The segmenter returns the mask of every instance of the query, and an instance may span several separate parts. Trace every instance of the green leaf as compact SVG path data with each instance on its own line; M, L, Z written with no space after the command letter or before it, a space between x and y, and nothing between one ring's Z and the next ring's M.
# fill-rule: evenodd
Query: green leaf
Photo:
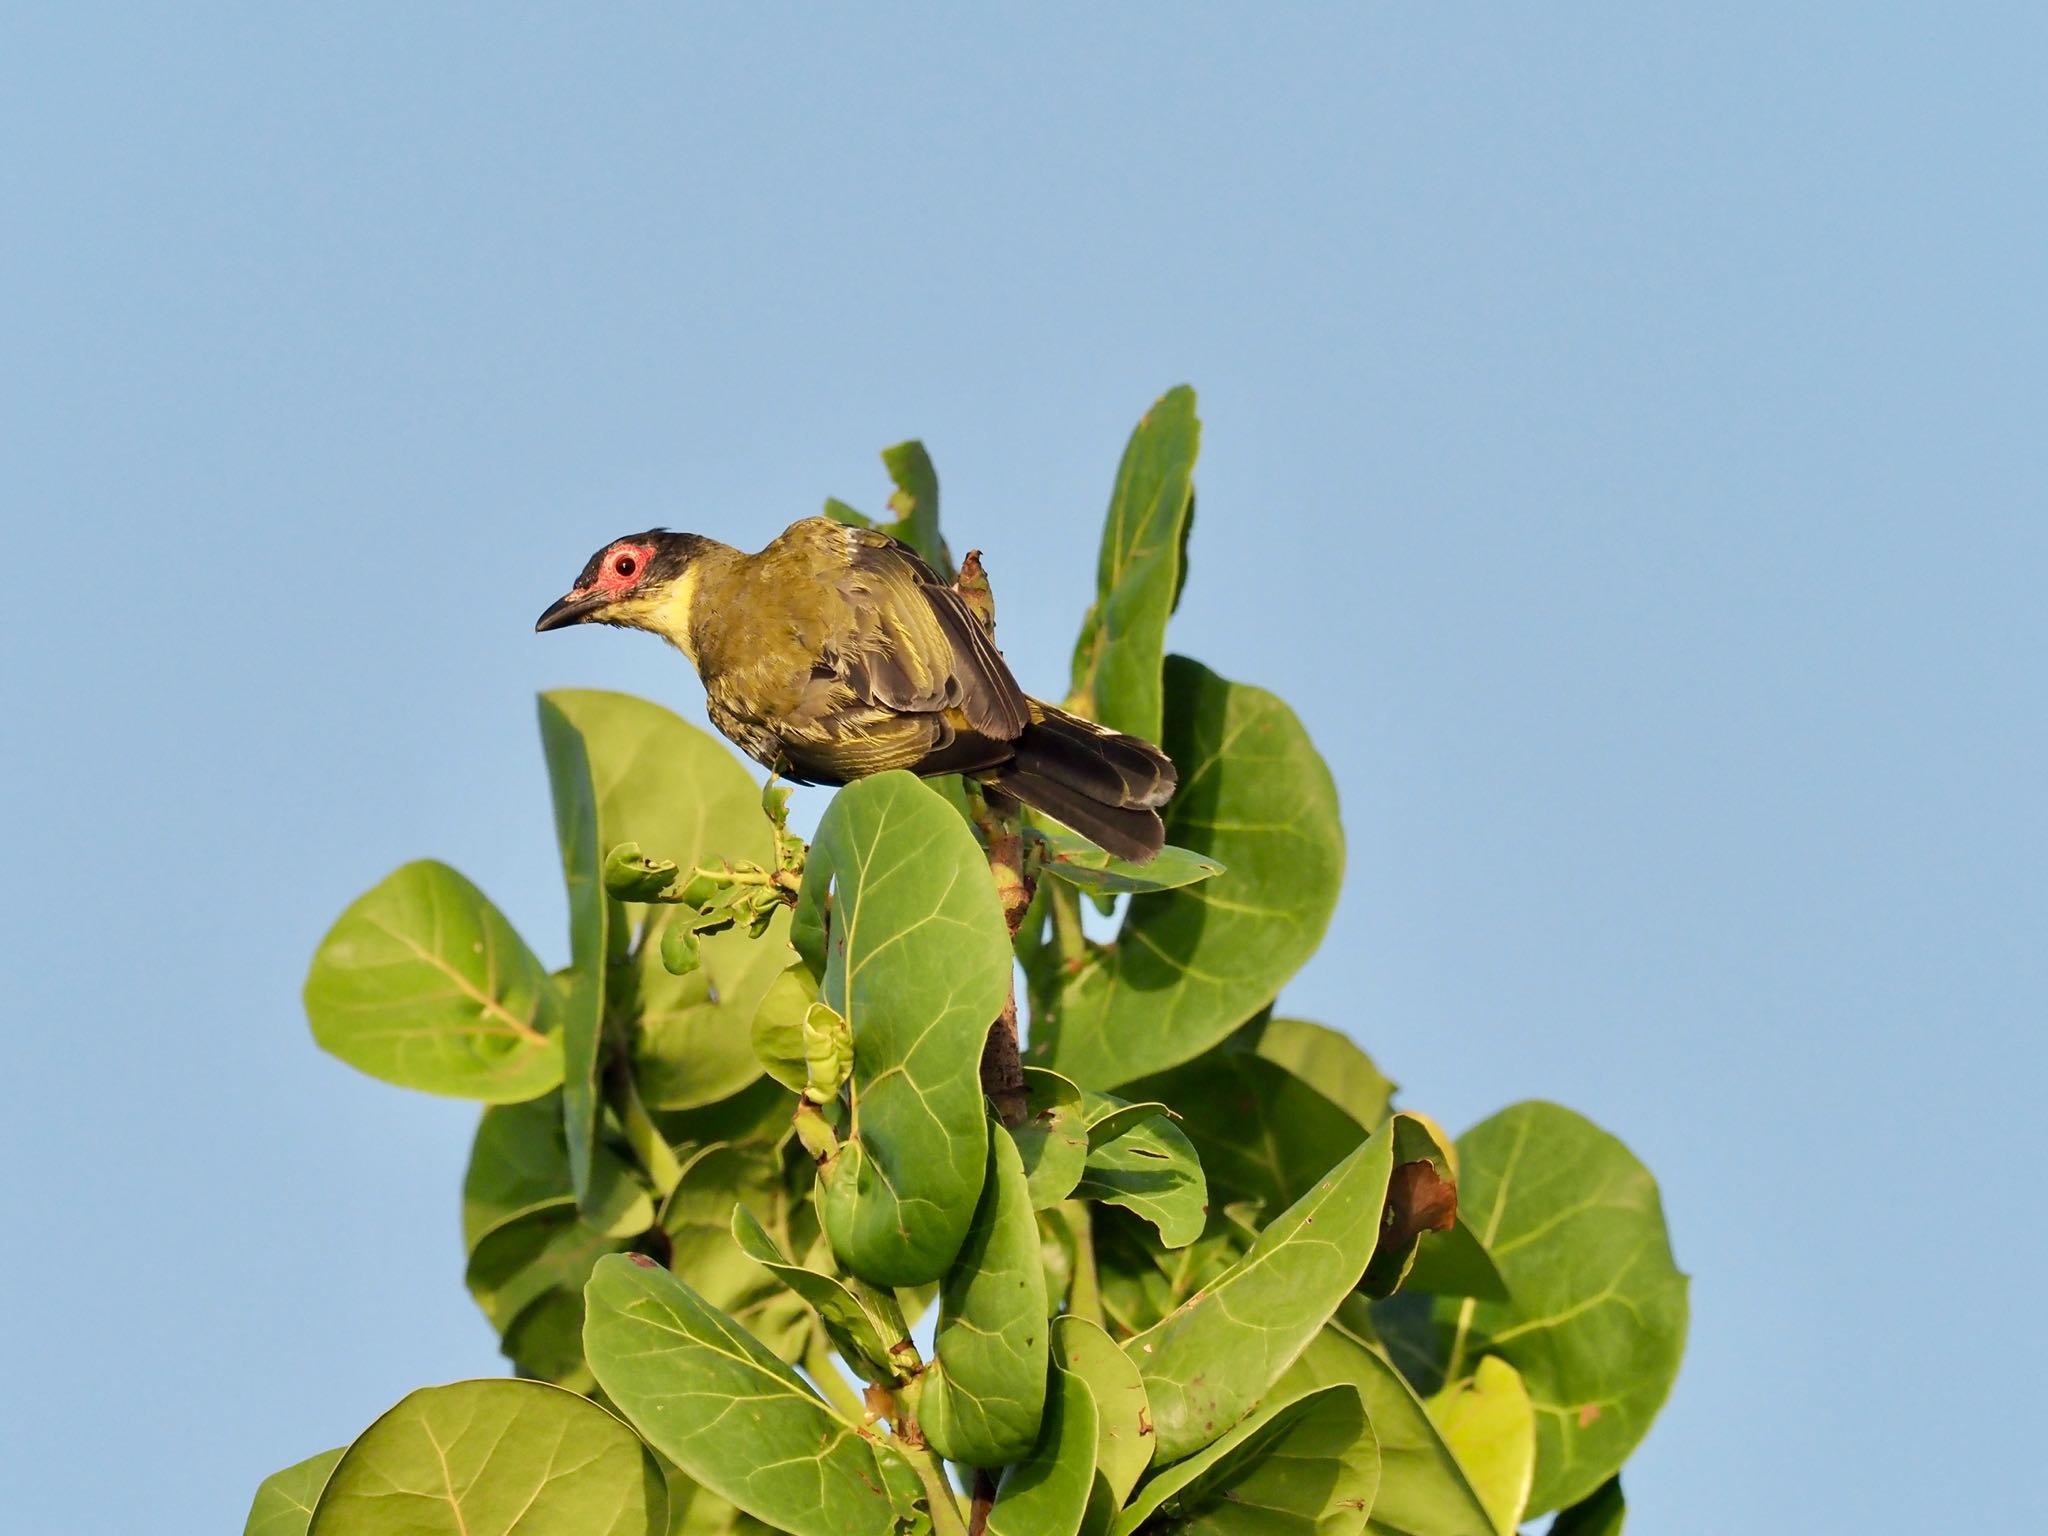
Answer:
M1022 1159L1034 1208L1045 1209L1060 1204L1075 1190L1089 1153L1090 1140L1081 1090L1068 1080L1044 1069L1024 1068L1027 1097L1026 1119L1008 1131Z
M1626 1502L1618 1475L1610 1478L1593 1494L1560 1512L1550 1528L1548 1536L1622 1536L1626 1512Z
M244 1536L304 1536L312 1510L334 1466L345 1452L339 1448L316 1455L270 1475L258 1488L245 1524Z
M1483 1358L1473 1375L1432 1398L1427 1408L1442 1437L1453 1452L1489 1514L1497 1536L1514 1536L1528 1499L1535 1465L1535 1415L1526 1389L1516 1369L1496 1355Z
M1508 1286L1510 1302L1439 1298L1424 1338L1407 1340L1396 1360L1430 1387L1462 1381L1485 1355L1497 1353L1520 1371L1537 1414L1537 1461L1528 1509L1530 1518L1585 1498L1614 1473L1643 1437L1675 1378L1687 1330L1687 1280L1674 1263L1654 1178L1621 1142L1577 1114L1553 1104L1526 1101L1499 1113L1458 1138L1461 1204Z
M1039 1437L1026 1458L1003 1471L985 1529L989 1536L1078 1536L1095 1480L1095 1458L1098 1439L1098 1410L1085 1379L1054 1358Z
M600 867L602 848L588 743L554 696L543 695L538 710L570 912L571 962L565 981L567 1000L563 1013L562 1102L570 1182L580 1204L594 1206L591 1167L597 1137L599 1070L610 936L610 902L602 889Z
M1111 1512L1121 1507L1150 1463L1155 1443L1149 1416L1149 1404L1137 1366L1100 1326L1069 1314L1054 1321L1052 1338L1054 1353L1063 1368L1086 1382L1097 1411L1097 1438L1093 1461L1104 1507Z
M1343 868L1343 842L1333 781L1298 720L1280 700L1262 690L1226 681L1195 662L1174 656L1167 663L1166 749L1180 770L1179 789L1164 811L1168 841L1227 866L1229 873L1210 882L1131 899L1114 946L1092 946L1078 969L1057 979L1057 991L1034 1018L1034 1055L1086 1087L1111 1088L1191 1059L1223 1039L1271 1000L1317 947L1334 908Z
M506 919L472 883L444 863L422 861L404 865L349 906L329 931L314 955L303 993L313 1036L322 1047L370 1076L401 1086L494 1103L516 1102L543 1094L561 1081L563 1001L556 984Z
M661 1212L662 1227L671 1242L669 1264L709 1304L734 1318L783 1359L798 1358L809 1333L808 1313L773 1274L732 1240L736 1213L743 1210L780 1232L794 1228L801 1241L812 1218L808 1203L794 1201L783 1182L781 1157L773 1145L754 1143L714 1143L694 1153L683 1165L682 1175Z
M576 1330L580 1325L583 1287L597 1259L626 1245L580 1220L574 1198L565 1198L509 1218L480 1236L465 1269L465 1285L501 1336L501 1350L525 1374L581 1391L588 1383Z
M914 1412L928 1444L951 1462L978 1467L1001 1466L1025 1457L1036 1442L1045 1403L1050 1324L1037 1227L1022 1164L1014 1145L991 1124L987 1179L964 1244L942 1283L933 1363L918 1380Z
M1094 1120L1083 1175L1074 1192L1077 1197L1121 1206L1155 1225L1165 1246L1177 1249L1201 1234L1209 1199L1203 1167L1188 1138L1172 1120L1155 1112L1127 1122L1122 1112L1151 1108L1145 1105L1126 1106L1109 1095L1085 1093L1084 1112ZM1107 1122L1126 1127L1101 1140L1096 1139L1095 1127Z
M791 1262L754 1214L739 1205L732 1213L732 1237L746 1257L769 1271L816 1312L834 1346L865 1381L894 1385L902 1380L907 1360L899 1360L896 1346L906 1343L900 1327L869 1309L840 1279Z
M775 978L757 1006L751 1030L753 1052L770 1077L790 1091L800 1093L808 1083L807 1058L802 1025L811 1005L819 1000L817 980L804 965L790 965Z
M953 562L940 530L938 477L922 441L909 440L884 449L881 456L895 489L887 503L898 519L885 530L915 549L944 581L953 581L955 573Z
M666 1536L667 1497L660 1467L628 1427L596 1404L572 1392L534 1381L478 1380L416 1390L379 1418L350 1445L331 1474L310 1521L309 1536L473 1536L512 1530L577 1532L579 1536Z
M1114 857L1082 837L1054 824L1043 829L1046 848L1042 871L1084 891L1106 894L1148 893L1183 887L1225 873L1223 866L1215 860L1182 848L1167 846L1143 865Z
M622 693L563 689L546 695L547 701L585 742L595 799L599 848L637 842L652 859L674 861L682 870L716 866L720 860L775 865L774 835L753 779L726 744L653 703ZM782 917L761 939L750 939L742 927L699 938L700 968L685 976L671 975L661 963L661 943L668 930L695 920L688 907L613 902L610 907L616 942L605 1002L613 1023L632 1044L635 1074L644 1100L654 1109L685 1108L726 1098L759 1076L761 1068L750 1046L748 1028L762 995L789 962Z
M849 1117L838 1152L821 1170L824 1222L840 1267L875 1285L913 1285L940 1277L958 1252L982 1184L988 1141L978 1067L984 1038L1008 996L1012 963L1008 933L981 848L947 803L915 778L900 771L864 778L838 792L822 820L808 860L792 939L820 984L821 996L852 1028L855 1054Z
M1256 1201L1266 1212L1277 1212L1294 1203L1365 1139L1367 1132L1327 1098L1282 1066L1244 1051L1218 1050L1167 1073L1129 1085L1132 1094L1171 1103L1182 1117L1181 1124L1195 1148L1215 1199Z
M1406 1290L1445 1296L1471 1296L1490 1301L1505 1301L1510 1298L1505 1281L1468 1221L1461 1215L1449 1231L1425 1233L1403 1284Z
M921 1490L901 1457L838 1418L792 1368L680 1280L653 1264L616 1257L600 1262L587 1287L586 1351L601 1387L653 1447L695 1481L757 1518L796 1536L895 1536Z
M881 456L894 488L887 502L894 519L886 521L871 518L836 498L826 498L823 509L824 515L849 527L878 528L913 548L945 582L955 579L955 568L939 527L939 488L936 472L922 441L909 440L882 450Z
M1199 1454L1154 1474L1114 1524L1113 1536L1129 1536L1154 1516L1163 1517L1158 1529L1213 1536L1349 1536L1363 1531L1380 1482L1379 1454L1373 1431L1356 1390L1340 1385L1320 1389L1255 1415Z
M1194 390L1184 385L1166 392L1142 418L1125 448L1106 518L1098 565L1098 595L1083 623L1073 659L1072 694L1075 707L1114 729L1158 742L1162 715L1161 671L1166 624L1178 596L1183 555L1183 532L1191 512L1192 475L1201 437Z
M1296 1358L1359 1281L1376 1241L1391 1162L1391 1135L1383 1131L1358 1148L1311 1190L1264 1229L1242 1259L1173 1314L1123 1345L1140 1370L1152 1408L1158 1461L1170 1462L1201 1448L1242 1418Z
M1282 1398L1339 1382L1353 1386L1363 1400L1379 1446L1383 1474L1367 1528L1377 1536L1493 1536L1492 1520L1456 1458L1398 1369L1335 1319L1323 1329L1275 1387L1274 1395Z
M1383 1075L1366 1052L1341 1032L1314 1023L1283 1017L1267 1017L1248 1028L1246 1042L1258 1055L1287 1069L1348 1114L1367 1133L1386 1120L1397 1085Z
M482 1113L463 1186L463 1226L465 1249L473 1249L484 1233L512 1216L573 1196L559 1094L552 1094L519 1104L490 1106ZM614 1236L632 1237L653 1225L654 1209L650 1194L612 1152L601 1143L594 1149L592 1174L594 1209L587 1217L596 1229Z
M1360 1288L1368 1296L1383 1297L1398 1289L1408 1277L1424 1240L1454 1230L1457 1207L1455 1164L1442 1131L1425 1117L1405 1110L1393 1116L1394 1165L1378 1244Z
M1091 1149L1099 1147L1116 1138L1135 1125L1156 1117L1175 1118L1173 1112L1167 1105L1154 1101L1128 1103L1111 1096L1084 1091L1089 1118L1087 1127Z

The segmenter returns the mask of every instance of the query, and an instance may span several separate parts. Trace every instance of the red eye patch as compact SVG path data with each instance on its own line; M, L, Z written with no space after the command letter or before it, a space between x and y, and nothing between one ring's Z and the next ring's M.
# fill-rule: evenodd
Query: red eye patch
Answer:
M629 589L644 577L653 553L649 546L622 544L607 552L592 586L596 590L615 593Z

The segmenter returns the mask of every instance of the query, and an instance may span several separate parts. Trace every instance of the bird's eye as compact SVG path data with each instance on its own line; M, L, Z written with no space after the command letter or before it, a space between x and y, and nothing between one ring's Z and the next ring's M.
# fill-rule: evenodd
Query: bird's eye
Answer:
M614 570L620 577L631 577L637 569L637 562L631 554L622 554L614 561Z

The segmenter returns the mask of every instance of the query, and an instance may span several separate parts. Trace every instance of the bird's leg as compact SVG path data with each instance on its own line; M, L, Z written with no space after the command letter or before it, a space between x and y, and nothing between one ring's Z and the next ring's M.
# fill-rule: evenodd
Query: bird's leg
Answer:
M1014 940L1032 899L1035 882L1027 871L1019 805L1001 792L968 781L966 785L969 809L986 843L988 860L1010 937ZM1021 1062L1013 969L1002 1012L991 1028L985 1042L980 1071L983 1088L1005 1126L1016 1126L1024 1121L1028 1104Z

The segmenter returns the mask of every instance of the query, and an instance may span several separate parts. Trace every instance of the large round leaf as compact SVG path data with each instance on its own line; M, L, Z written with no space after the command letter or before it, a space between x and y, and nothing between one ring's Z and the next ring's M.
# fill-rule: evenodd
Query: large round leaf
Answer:
M1227 872L1208 882L1133 898L1114 945L1091 947L1081 967L1061 976L1034 1026L1034 1056L1086 1087L1109 1088L1187 1061L1217 1043L1272 1000L1318 946L1335 904L1343 868L1343 841L1333 780L1296 716L1273 694L1223 679L1196 662L1175 656L1167 661L1165 747L1179 768L1180 786L1165 812L1167 840L1225 865Z
M540 1382L481 1379L415 1391L378 1419L351 1444L329 1477L310 1521L309 1536L510 1536L510 1532L575 1532L579 1536L666 1536L667 1501L661 1468L629 1427L585 1397Z
M303 998L314 1036L322 1047L371 1076L409 1088L496 1103L518 1102L545 1093L562 1080L561 1023L564 1005L557 985L499 910L466 878L444 863L421 861L403 866L348 907L318 946L305 986Z
M315 1455L269 1476L258 1488L245 1524L244 1536L304 1536L312 1511L333 1468L344 1453L340 1448Z
M836 1260L850 1273L877 1285L915 1285L940 1278L958 1251L982 1188L988 1145L979 1068L983 1040L1008 997L1012 960L1008 933L982 851L965 823L937 793L907 773L891 772L855 782L835 795L810 850L792 937L828 1003L851 1027L854 1052L848 1124L838 1151L821 1169L823 1218Z
M1503 1111L1459 1137L1460 1205L1498 1267L1512 1300L1438 1297L1425 1336L1402 1341L1426 1359L1425 1385L1456 1384L1470 1376L1483 1356L1498 1353L1519 1371L1536 1412L1537 1454L1528 1518L1585 1499L1613 1474L1643 1437L1675 1380L1687 1328L1687 1281L1673 1260L1655 1180L1620 1141L1569 1109L1528 1101Z

